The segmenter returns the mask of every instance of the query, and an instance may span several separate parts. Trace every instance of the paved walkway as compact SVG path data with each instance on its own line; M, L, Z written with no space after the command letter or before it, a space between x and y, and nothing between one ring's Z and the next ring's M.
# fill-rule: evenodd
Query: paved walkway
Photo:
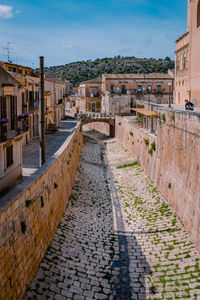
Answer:
M68 299L80 300L105 299L123 300L134 299L200 299L200 275L199 256L194 246L189 239L179 219L140 168L137 162L128 167L125 163L133 162L131 156L113 139L107 140L104 146L86 137L75 183L68 207L36 276L26 294L24 300L43 299L63 300Z
M60 122L58 131L57 131L52 134L46 135L46 158L47 160L61 147L63 143L70 134L72 134L73 130L77 123L77 121L73 120L66 120ZM23 176L25 177L29 176L35 172L39 167L39 138L35 138L28 144L23 147Z

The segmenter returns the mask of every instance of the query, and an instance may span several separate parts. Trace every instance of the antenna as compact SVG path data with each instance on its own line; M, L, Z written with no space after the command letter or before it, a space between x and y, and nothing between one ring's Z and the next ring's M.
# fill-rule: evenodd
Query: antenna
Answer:
M5 48L3 49L7 51L6 57L7 55L7 61L8 63L12 63L11 56L11 51L12 47L11 49L10 44L12 43L8 42L7 43L7 47L3 47Z

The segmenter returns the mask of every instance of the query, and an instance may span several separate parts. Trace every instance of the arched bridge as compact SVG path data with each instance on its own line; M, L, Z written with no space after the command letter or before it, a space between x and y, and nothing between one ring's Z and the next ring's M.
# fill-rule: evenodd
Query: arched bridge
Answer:
M82 125L85 125L91 123L97 122L101 122L109 124L110 130L110 137L114 137L115 135L115 118L109 117L93 117L91 116L87 118L82 118Z

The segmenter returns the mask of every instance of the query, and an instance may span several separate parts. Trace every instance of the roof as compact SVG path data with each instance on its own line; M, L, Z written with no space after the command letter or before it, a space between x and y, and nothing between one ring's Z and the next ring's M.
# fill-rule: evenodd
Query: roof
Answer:
M185 33L180 37L176 40L176 43L180 41L182 39L190 33L188 32Z
M153 116L157 117L159 115L154 111L147 110L143 108L131 108L130 110L136 111L137 112L146 116L152 116L153 118Z
M32 68L27 66L24 66L13 63L8 62L0 61L2 65L3 64L12 65L13 66L25 68L32 70Z
M141 80L150 79L172 79L170 75L167 73L150 73L146 74L142 73L137 74L139 73L135 74L103 74L102 76L106 79L122 79L120 80L129 79L143 79Z
M101 83L102 81L101 77L99 77L89 80L81 82L79 85L86 83Z

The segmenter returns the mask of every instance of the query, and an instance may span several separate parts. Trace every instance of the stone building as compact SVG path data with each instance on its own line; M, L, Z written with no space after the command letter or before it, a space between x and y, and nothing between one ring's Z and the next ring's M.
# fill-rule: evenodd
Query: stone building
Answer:
M90 80L80 83L79 87L78 88L78 93L76 99L76 105L80 107L80 112L82 113L101 112L101 78L95 78L97 79Z
M0 65L0 192L8 187L20 177L22 173L22 140L26 133L17 131L19 121L17 117L20 112L21 114L21 107L17 104L19 104L19 82L13 77L3 68Z
M65 101L69 94L69 83L68 81L56 78L45 78L45 106L46 110L45 115L46 125L46 129L53 126L54 124L57 128L60 121L60 120L64 118L65 114Z
M18 116L22 116L24 113L29 115L28 119L24 121L22 117L18 122L18 128L22 128L20 129L27 132L26 136L23 141L24 144L30 141L33 137L38 136L39 128L39 77L35 76L33 71L31 68L11 63L4 62L0 62L4 69L8 71L12 76L14 78L18 81L19 85L18 98L17 104L18 108Z
M130 113L130 108L134 108L139 100L161 104L168 103L169 99L169 92L171 101L173 96L173 73L169 74L161 73L137 74L102 74L102 96L101 113L108 115L121 115Z
M34 75L34 73L31 68L10 63L1 62L0 63L0 191L13 184L17 178L21 176L22 172L22 146L30 141L35 137L39 135L39 98L40 78ZM45 112L46 130L55 130L60 120L64 118L65 114L65 99L68 95L70 86L68 81L64 81L57 78L45 79Z
M200 106L200 87L199 83L200 73L200 0L188 0L188 17L187 32L182 35L176 42L176 62L175 83L176 87L175 92L175 103L183 106L185 99L191 100L195 106Z
M6 62L0 61L0 65L12 75L20 84L19 88L19 92L17 104L18 106L19 115L24 114L29 114L28 120L24 122L23 118L18 124L21 129L27 132L26 136L23 142L24 144L30 141L34 137L39 135L39 98L40 78L34 73L32 69L28 67ZM57 128L60 120L64 118L65 114L64 104L65 98L69 95L71 87L70 83L66 80L58 78L45 77L45 119L46 131L51 127ZM28 122L28 126L26 125Z

